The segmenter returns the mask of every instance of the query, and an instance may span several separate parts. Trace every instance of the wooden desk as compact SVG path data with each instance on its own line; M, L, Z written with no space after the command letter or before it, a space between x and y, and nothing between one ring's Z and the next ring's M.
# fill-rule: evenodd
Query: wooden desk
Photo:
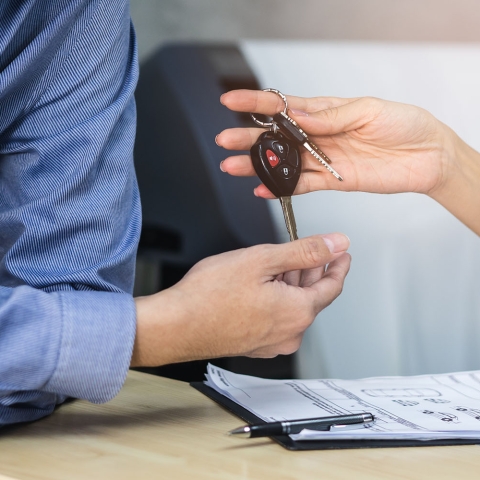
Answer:
M117 398L105 405L93 405L81 400L66 404L50 417L35 423L5 430L0 433L0 480L5 480L2 474L13 479L89 479L136 479L216 479L220 480L247 479L276 480L321 478L339 480L388 479L478 479L480 475L480 447L472 446L289 452L268 439L244 440L225 436L226 431L243 423L187 384L136 372L130 372L124 388Z

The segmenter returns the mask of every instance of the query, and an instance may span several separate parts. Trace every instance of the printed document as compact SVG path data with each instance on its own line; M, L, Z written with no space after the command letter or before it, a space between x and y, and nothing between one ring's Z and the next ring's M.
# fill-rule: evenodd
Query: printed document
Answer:
M272 380L237 374L221 369L210 364L206 376L206 384L267 422L359 413L372 413L376 419L373 425L343 432L331 432L307 430L291 436L294 440L371 439L401 439L422 440L445 439L480 439L480 371L404 377L378 377L355 380L318 379L306 380Z

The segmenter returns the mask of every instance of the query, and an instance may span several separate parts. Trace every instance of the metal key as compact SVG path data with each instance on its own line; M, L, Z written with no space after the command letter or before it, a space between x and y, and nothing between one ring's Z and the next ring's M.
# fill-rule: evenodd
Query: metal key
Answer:
M287 115L286 111L284 111L273 115L273 121L278 127L281 132L289 139L301 145L311 154L331 173L339 180L343 182L343 178L330 166L331 160L312 142L310 140L307 134L298 126L297 122Z
M301 172L301 157L297 143L290 140L277 131L277 127L273 125L273 130L263 133L252 147L250 152L254 168L259 178L272 193L274 195L279 198L282 208L287 229L289 233L291 242L298 239L295 219L293 211L291 197L297 185Z

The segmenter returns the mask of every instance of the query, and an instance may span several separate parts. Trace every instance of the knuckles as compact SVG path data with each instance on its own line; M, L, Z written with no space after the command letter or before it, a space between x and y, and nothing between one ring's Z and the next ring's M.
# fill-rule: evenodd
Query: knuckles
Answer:
M301 258L303 264L308 268L310 268L325 265L328 261L330 256L330 252L324 243L317 240L310 239L305 241L301 243L301 247L298 253Z

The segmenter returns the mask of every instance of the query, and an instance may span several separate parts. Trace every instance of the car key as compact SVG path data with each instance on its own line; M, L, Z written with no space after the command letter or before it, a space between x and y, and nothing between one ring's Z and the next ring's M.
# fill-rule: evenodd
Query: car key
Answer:
M295 219L293 211L291 196L296 188L301 172L301 157L297 143L288 139L278 131L275 125L273 125L273 131L268 131L261 134L257 141L250 150L253 166L259 178L272 193L274 195L279 198L282 208L287 229L289 233L291 242L298 239Z
M279 90L268 88L263 91L275 93L282 99L285 105L284 110L274 115L270 122L263 122L257 119L254 114L250 115L257 125L272 130L261 135L251 149L251 157L254 168L258 176L271 192L280 199L287 227L291 241L297 239L296 225L292 207L291 198L299 179L301 171L301 155L298 146L303 146L310 153L331 173L339 180L343 181L342 177L330 166L331 160L309 139L307 135L292 118L287 115L288 105L287 98Z
M280 131L289 139L301 145L311 154L331 173L339 180L343 182L343 178L330 166L331 160L312 142L310 140L307 134L298 126L297 122L287 115L285 111L277 113L273 116L273 120L277 125Z

